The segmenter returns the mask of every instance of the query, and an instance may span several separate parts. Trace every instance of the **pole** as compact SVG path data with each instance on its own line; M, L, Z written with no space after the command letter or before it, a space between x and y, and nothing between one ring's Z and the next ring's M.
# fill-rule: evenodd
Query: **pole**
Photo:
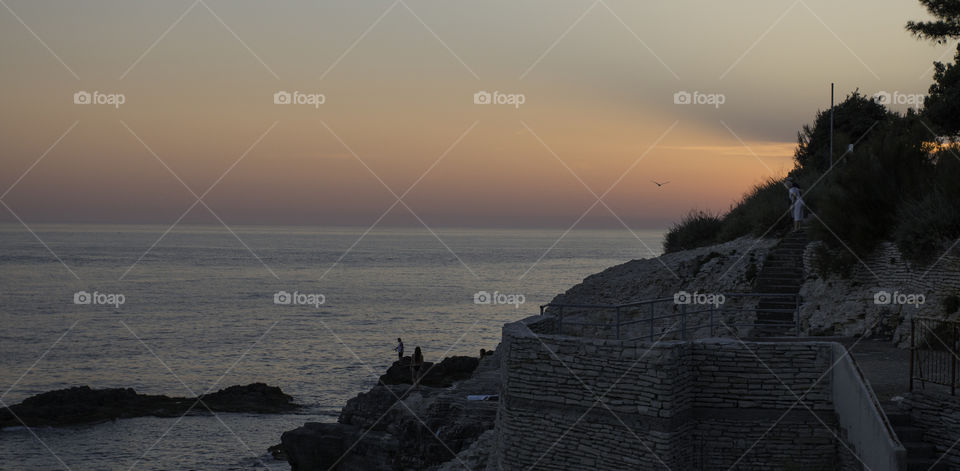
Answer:
M912 318L910 322L910 336L911 342L910 349L909 384L909 392L913 392L914 380L914 372L915 352L916 344L915 329L915 325L916 319Z
M834 83L831 83L831 101L830 124L830 148L829 152L830 160L830 166L832 169L833 163L833 139L834 117Z

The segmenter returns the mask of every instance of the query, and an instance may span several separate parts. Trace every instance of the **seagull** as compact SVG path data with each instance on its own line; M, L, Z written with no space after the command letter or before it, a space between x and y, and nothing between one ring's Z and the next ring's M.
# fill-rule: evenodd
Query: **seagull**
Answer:
M667 184L671 182L668 181L662 182L663 183L659 182L652 180L651 181L659 187L663 187L662 186Z

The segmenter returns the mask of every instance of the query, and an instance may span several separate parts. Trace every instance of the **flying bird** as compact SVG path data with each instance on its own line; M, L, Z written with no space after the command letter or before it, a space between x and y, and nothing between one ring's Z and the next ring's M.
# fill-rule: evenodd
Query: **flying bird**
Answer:
M663 187L662 186L667 184L671 182L668 181L662 182L663 183L659 182L652 180L651 181L659 187Z

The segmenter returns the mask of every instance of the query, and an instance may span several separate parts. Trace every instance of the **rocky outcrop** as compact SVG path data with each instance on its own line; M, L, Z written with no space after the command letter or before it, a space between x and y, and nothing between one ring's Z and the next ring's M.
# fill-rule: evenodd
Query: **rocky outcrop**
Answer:
M279 388L260 383L256 383L244 386L234 386L195 398L170 397L163 395L143 395L130 388L93 389L87 386L76 387L48 392L33 396L18 404L0 410L0 428L12 426L58 426L101 422L114 419L146 416L173 417L189 413L209 413L208 408L214 412L234 412L279 413L292 411L298 408L293 399Z
M384 470L435 469L472 445L481 435L494 427L497 407L495 401L467 400L471 395L496 395L499 391L499 355L490 355L482 359L463 357L448 358L436 365L435 369L441 371L435 376L425 372L424 377L431 377L431 384L453 384L448 388L406 384L381 384L409 381L409 364L395 363L376 387L347 401L336 424L310 423L282 435L280 448L294 471L328 470Z
M387 385L404 384L413 384L415 375L420 374L419 384L432 387L449 387L455 382L469 378L479 363L479 359L474 357L458 356L444 358L440 363L424 362L418 365L413 365L411 357L406 357L402 360L393 363L379 380L381 384Z

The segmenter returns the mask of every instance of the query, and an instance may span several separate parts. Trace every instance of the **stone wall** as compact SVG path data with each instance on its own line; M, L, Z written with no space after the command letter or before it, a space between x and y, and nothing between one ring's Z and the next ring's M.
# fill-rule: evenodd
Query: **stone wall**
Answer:
M949 449L950 451L943 459L950 469L960 469L960 454L958 449L960 438L960 398L945 393L929 392L914 392L906 395L901 403L901 407L909 412L913 424L925 429L923 440L936 446L938 457Z
M804 330L814 335L874 335L891 336L900 347L908 347L909 321L916 316L956 319L960 313L945 313L942 303L947 296L960 294L960 258L949 254L930 266L916 266L906 261L893 243L884 243L870 256L856 263L849 279L842 279L834 275L825 279L820 277L814 268L815 255L819 241L808 245L804 255L805 282L801 290L804 302L800 312ZM874 303L874 294L880 290L910 294L923 294L926 298L924 304L919 306L890 304L878 305Z
M835 355L831 343L747 343L718 339L689 342L626 342L578 337L533 334L536 330L551 331L542 324L551 318L534 317L503 327L502 385L497 422L497 448L492 465L499 470L528 469L726 469L736 464L738 469L811 469L837 462L844 446L836 440L837 422L832 410L830 375L823 377ZM789 410L798 399L790 390L801 396L817 416L800 405Z

